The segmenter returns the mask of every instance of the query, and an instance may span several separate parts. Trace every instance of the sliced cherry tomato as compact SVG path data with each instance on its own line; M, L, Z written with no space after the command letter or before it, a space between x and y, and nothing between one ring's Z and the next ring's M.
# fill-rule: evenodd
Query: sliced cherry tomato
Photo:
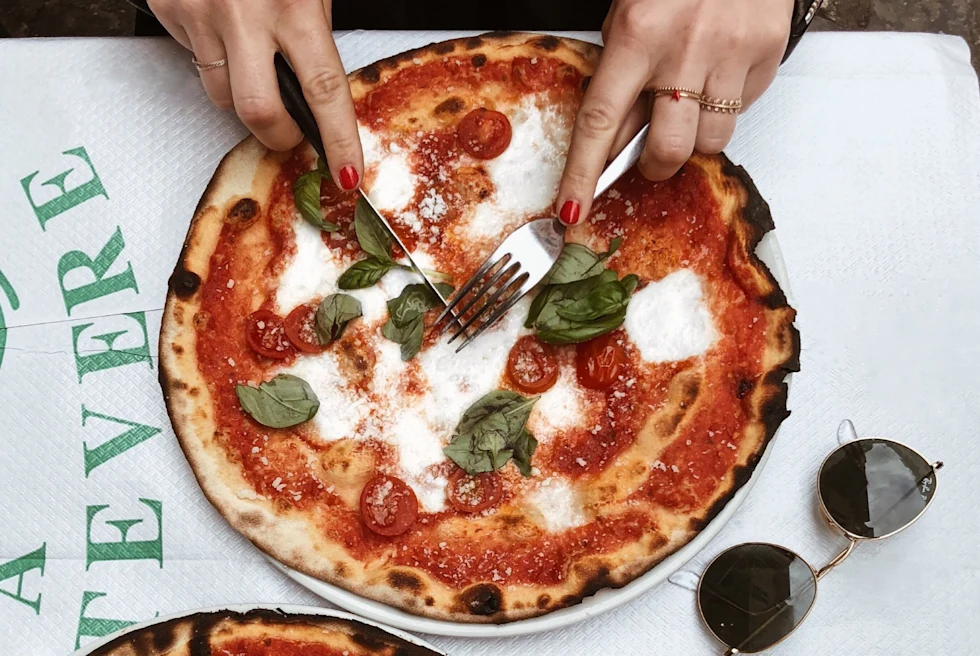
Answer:
M506 116L502 113L484 108L478 108L469 112L461 121L457 128L457 133L460 144L464 150L475 158L487 160L495 158L505 151L511 141L512 131L510 123Z
M494 505L501 497L502 487L499 475L493 472L483 473L473 476L459 468L450 478L447 489L449 502L453 508L461 512L470 513L480 512Z
M418 500L413 490L400 478L379 474L369 481L362 490L360 501L360 507L363 521L370 530L377 534L385 536L393 536L401 534L408 530L416 521L418 513Z
M268 310L258 310L250 315L247 320L246 331L246 341L250 348L260 355L274 359L285 359L295 351L287 338L282 319L274 313Z
M326 347L320 343L315 326L315 321L317 306L313 304L297 306L286 318L284 323L285 333L292 345L301 351L308 353L318 353L323 351Z
M519 339L510 350L507 367L508 374L514 385L524 392L535 394L544 392L551 388L557 380L559 372L559 367L552 347L539 341L536 337L528 335Z
M578 378L584 386L593 389L604 390L614 383L623 372L627 361L627 355L625 349L618 343L622 338L621 333L611 333L577 345L576 361Z

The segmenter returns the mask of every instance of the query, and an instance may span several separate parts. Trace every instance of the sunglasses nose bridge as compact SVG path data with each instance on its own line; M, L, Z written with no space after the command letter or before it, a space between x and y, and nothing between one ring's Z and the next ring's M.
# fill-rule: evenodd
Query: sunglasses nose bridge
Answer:
M844 550L842 551L823 567L816 571L815 577L818 582L824 576L834 568L839 565L851 554L859 542L855 539L848 536L848 543Z

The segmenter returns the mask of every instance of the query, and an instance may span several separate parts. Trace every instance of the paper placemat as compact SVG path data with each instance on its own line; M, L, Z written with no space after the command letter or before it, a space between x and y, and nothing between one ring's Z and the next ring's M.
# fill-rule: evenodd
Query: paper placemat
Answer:
M793 287L803 339L802 372L795 378L790 403L794 414L785 424L766 468L744 506L713 543L673 581L621 608L573 627L531 637L496 640L428 639L457 656L525 654L717 654L723 652L700 626L690 585L706 560L734 542L762 539L791 546L819 567L843 544L817 519L813 479L843 417L853 418L860 433L891 436L945 462L934 506L913 529L885 542L866 545L821 584L816 607L803 627L773 654L967 654L980 644L980 577L975 552L980 532L974 481L980 465L976 433L980 409L980 100L966 44L948 36L823 33L807 36L762 101L742 118L729 155L747 168L772 207ZM186 53L167 39L0 40L0 414L0 652L14 656L60 656L128 623L195 607L234 602L317 603L318 599L278 573L206 503L174 439L157 385L156 340L167 281L195 206L221 156L246 133L234 118L209 106ZM338 40L349 69L447 35L350 33Z

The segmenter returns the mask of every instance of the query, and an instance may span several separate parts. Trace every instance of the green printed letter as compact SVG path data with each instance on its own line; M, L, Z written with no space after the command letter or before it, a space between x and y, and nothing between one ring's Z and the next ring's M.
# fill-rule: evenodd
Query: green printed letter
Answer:
M80 650L82 637L102 637L135 624L135 622L123 620L89 617L85 615L88 605L94 600L106 596L106 593L100 592L83 591L82 601L75 646L74 650Z
M129 427L126 431L90 450L87 442L83 442L86 478L97 467L161 432L158 428L92 412L82 405L82 426L85 427L87 420L91 417L113 422Z
M142 337L142 343L138 346L125 349L114 349L114 343L121 335L129 335L135 332L126 330L111 332L92 336L92 340L97 340L105 344L105 350L97 351L89 355L83 355L79 348L79 339L84 331L94 324L88 323L72 327L73 346L79 382L81 382L85 374L141 362L146 362L152 369L153 365L149 349L145 313L143 312L121 314L135 320L141 329Z
M22 596L25 573L35 569L40 569L39 575L43 577L46 557L46 542L37 550L14 560L0 565L0 583L16 577L16 587L14 593L0 588L0 593L30 607L39 615L42 595L38 593L35 599L31 600Z
M103 277L121 253L125 245L121 230L118 226L115 232L94 260L82 251L71 251L62 256L58 264L58 276L67 312L70 316L73 307L79 304L115 293L127 289L131 289L138 293L138 289L131 263L127 261L125 270L109 277ZM80 268L87 269L95 276L93 282L69 288L65 285L65 279L69 272Z
M21 180L22 186L43 230L47 221L64 212L96 196L108 196L84 147L65 150L63 154L75 156L83 160L91 173L91 179L70 189L66 189L66 179L75 169L69 169L41 183L40 187L51 186L57 188L61 193L39 205L35 201L30 190L31 183L40 171L36 171Z
M127 539L127 534L132 527L143 522L143 519L109 520L105 523L114 527L119 531L121 540L114 542L96 542L92 540L92 525L96 514L109 507L108 505L90 506L86 508L87 517L86 526L87 554L86 571L94 562L103 561L132 560L152 559L157 561L162 569L163 563L162 517L162 501L140 498L139 501L151 509L157 521L157 534L154 539L142 541L131 541Z

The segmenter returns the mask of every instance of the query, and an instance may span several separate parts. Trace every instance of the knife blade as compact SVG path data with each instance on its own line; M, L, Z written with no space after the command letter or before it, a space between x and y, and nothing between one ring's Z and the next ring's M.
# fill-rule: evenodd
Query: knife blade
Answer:
M305 137L311 144L319 157L326 161L322 140L314 115L303 94L301 85L293 70L281 53L275 53L274 62L282 100L287 111L297 123ZM359 189L361 196L369 206L404 253L409 262L435 296L445 307L447 300L414 259L411 253L387 219L374 204L365 190L361 186Z

